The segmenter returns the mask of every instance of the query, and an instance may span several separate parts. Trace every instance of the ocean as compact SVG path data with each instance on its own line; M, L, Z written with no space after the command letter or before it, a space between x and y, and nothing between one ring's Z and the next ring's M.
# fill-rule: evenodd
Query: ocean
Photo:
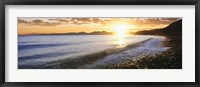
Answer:
M108 49L122 48L128 46L128 45L141 42L151 38L161 38L160 36L144 35L132 35L124 37L119 37L112 35L25 35L23 36L18 36L18 65L23 67L27 66L28 67L32 67L40 65L42 66L51 62L57 61L61 61L67 59L79 58L79 57L104 51Z

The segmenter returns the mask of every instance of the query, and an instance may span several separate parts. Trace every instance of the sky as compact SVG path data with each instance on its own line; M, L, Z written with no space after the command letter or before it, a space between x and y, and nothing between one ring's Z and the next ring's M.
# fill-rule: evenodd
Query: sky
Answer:
M33 17L35 18L29 17L19 17L18 20L18 34L22 35L25 34L44 34L61 33L80 32L86 32L88 33L96 31L100 31L115 32L117 28L118 29L123 29L127 31L128 32L135 32L145 30L149 30L163 28L176 21L180 19L181 18L69 18L53 17L49 18L43 17L37 17L39 18Z

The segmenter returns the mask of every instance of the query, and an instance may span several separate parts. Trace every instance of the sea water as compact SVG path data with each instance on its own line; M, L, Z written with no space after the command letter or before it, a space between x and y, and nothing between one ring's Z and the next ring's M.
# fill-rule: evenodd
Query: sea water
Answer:
M127 45L140 42L146 40L150 38L157 38L160 36L142 35L132 35L124 37L120 37L112 35L25 35L23 36L18 36L18 65L28 65L32 66L40 64L44 64L49 62L61 60L69 58L73 58L82 56L102 51L113 48L119 47L123 47Z

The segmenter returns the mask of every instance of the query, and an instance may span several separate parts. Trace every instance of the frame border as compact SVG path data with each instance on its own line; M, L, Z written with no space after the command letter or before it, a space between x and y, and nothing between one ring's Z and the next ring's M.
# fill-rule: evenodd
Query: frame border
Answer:
M120 86L127 87L135 86L140 87L158 87L162 86L169 87L200 87L199 74L200 69L199 50L199 45L200 41L199 38L200 30L199 32L200 26L200 0L6 0L2 0L0 5L0 21L1 19L0 27L1 25L0 34L0 51L1 49L0 56L0 86L3 87L28 87L32 86L45 87L64 87L68 86L72 87L83 86L93 87L94 86L104 86L106 87L111 86L122 87ZM195 54L195 82L5 82L5 49L5 6L8 5L195 5Z

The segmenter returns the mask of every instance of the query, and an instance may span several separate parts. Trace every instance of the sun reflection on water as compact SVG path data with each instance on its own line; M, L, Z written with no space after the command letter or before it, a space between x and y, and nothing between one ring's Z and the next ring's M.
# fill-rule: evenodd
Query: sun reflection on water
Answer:
M125 47L126 45L124 38L119 38L117 42L118 42L119 47Z
M113 28L116 33L117 43L118 46L116 47L120 48L125 47L127 44L125 40L127 39L125 39L127 35L127 31L129 31L127 29L131 26L127 24L119 24L117 25L113 25Z

